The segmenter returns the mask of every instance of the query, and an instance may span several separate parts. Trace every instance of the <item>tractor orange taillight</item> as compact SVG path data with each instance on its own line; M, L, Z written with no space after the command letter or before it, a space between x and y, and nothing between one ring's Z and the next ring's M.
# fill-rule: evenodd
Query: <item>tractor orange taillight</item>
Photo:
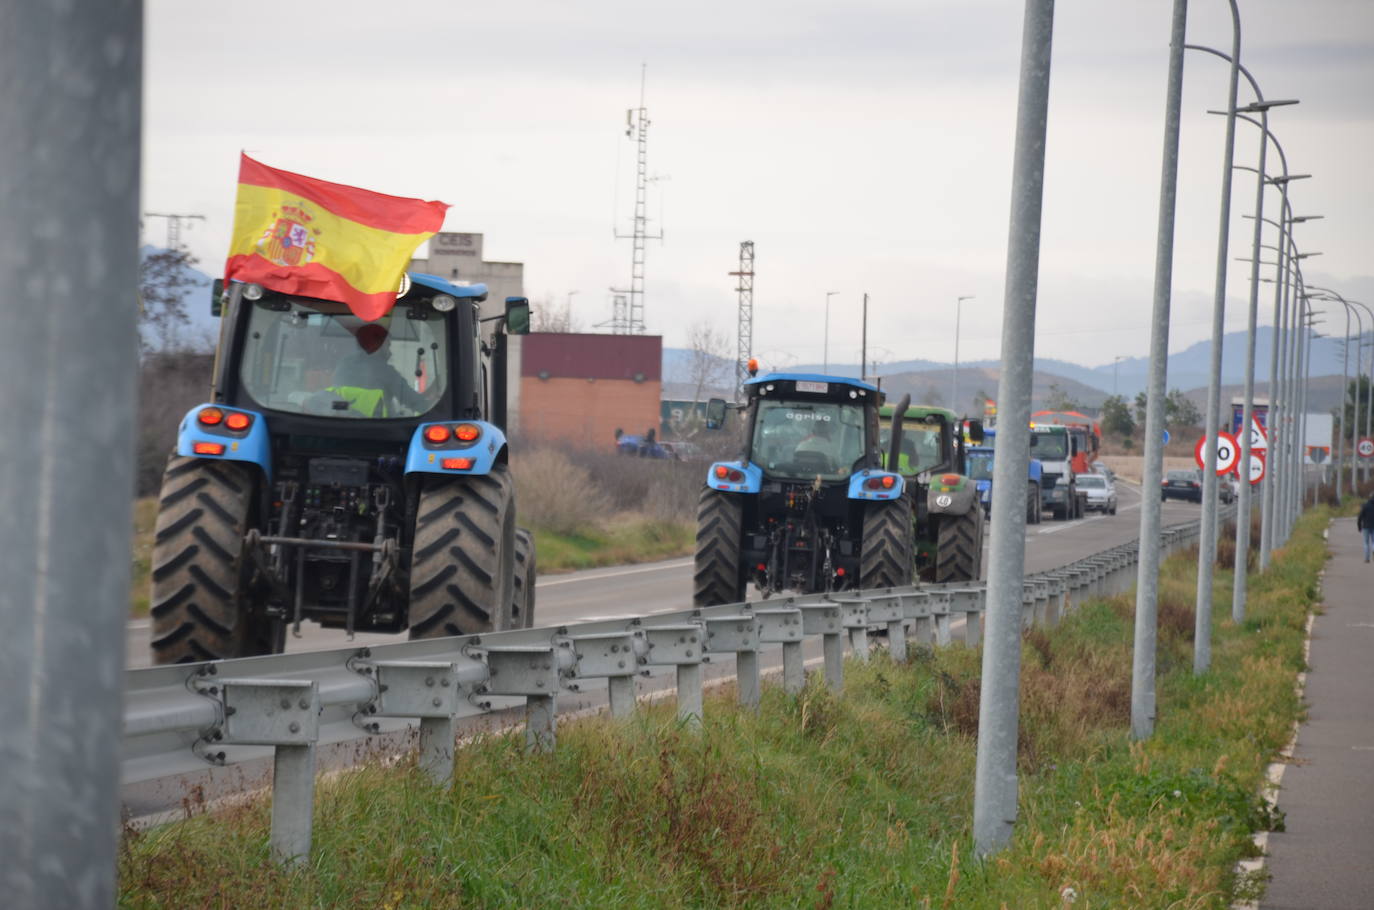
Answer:
M252 417L247 414L239 412L230 412L224 419L224 426L231 431L240 432L247 430L252 425Z
M745 479L745 475L740 471L724 465L717 465L714 471L716 479L737 483L741 482Z
M426 441L435 444L441 444L446 442L450 439L451 433L450 429L444 425L436 424L427 427L424 431L424 437Z
M864 482L864 488L872 490L890 490L894 488L896 483L896 476L889 474L877 477L873 477Z
M835 574L839 577L843 577L846 575L846 571L842 566L836 569Z
M941 476L941 482L946 485L953 485L958 484L961 478L956 474L946 474Z
M481 435L481 430L478 426L471 424L461 424L454 428L453 434L456 439L462 442L472 442L478 439Z
M195 442L193 445L193 453L199 455L210 455L219 456L224 454L225 449L225 445L221 443L209 442Z
M200 424L207 426L215 426L220 424L224 419L224 413L218 408L212 407L208 407L200 410L197 415L197 419Z
M474 458L446 458L441 461L442 468L446 470L468 470L472 468L475 462Z

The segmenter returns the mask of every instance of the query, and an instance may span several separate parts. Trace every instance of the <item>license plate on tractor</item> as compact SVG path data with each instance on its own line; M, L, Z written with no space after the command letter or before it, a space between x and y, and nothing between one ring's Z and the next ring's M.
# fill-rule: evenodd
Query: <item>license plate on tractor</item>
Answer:
M807 381L799 380L794 384L797 392L823 393L828 393L828 383L824 382Z

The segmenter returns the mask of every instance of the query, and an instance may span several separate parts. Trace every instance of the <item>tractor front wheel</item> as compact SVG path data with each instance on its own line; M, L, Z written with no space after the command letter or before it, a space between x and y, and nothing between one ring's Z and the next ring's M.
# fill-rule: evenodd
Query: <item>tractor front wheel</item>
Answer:
M865 510L860 557L859 588L864 589L910 586L914 578L914 544L911 500L904 495L893 502L871 502ZM975 503L971 509L981 515L981 507Z
M253 511L257 482L253 469L241 463L175 456L170 457L162 481L152 560L151 621L151 649L154 664L169 664L279 653L284 649L284 624L251 610L246 600L243 542Z
M516 558L515 498L512 480L506 465L497 463L487 475L451 478L427 475L420 493L411 558L409 617L411 639L420 639L508 630L512 627L513 587Z
M969 581L978 581L981 576L982 549L984 525L981 512L975 508L962 515L943 515L938 525L935 574L934 582L939 583Z
M695 559L694 590L694 604L699 607L741 602L745 599L745 579L741 567L741 553L743 514L743 501L741 496L720 492L705 486L699 498Z

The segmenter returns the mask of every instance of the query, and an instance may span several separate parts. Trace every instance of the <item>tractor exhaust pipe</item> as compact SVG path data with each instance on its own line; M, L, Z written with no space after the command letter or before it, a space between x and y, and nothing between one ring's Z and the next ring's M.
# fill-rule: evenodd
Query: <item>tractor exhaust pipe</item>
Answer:
M903 428L905 412L909 406L911 398L909 393L903 396L894 412L890 442L890 451L887 462L887 470L896 472L900 464L899 459L902 449Z

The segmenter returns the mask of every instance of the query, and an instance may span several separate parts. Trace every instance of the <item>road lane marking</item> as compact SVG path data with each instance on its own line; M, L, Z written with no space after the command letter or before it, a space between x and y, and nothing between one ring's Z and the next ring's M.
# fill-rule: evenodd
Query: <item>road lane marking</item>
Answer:
M537 588L577 582L586 582L650 572L681 568L693 565L693 559L683 559L678 561L603 573L595 575L572 577L554 577L548 580L539 580L536 584Z

